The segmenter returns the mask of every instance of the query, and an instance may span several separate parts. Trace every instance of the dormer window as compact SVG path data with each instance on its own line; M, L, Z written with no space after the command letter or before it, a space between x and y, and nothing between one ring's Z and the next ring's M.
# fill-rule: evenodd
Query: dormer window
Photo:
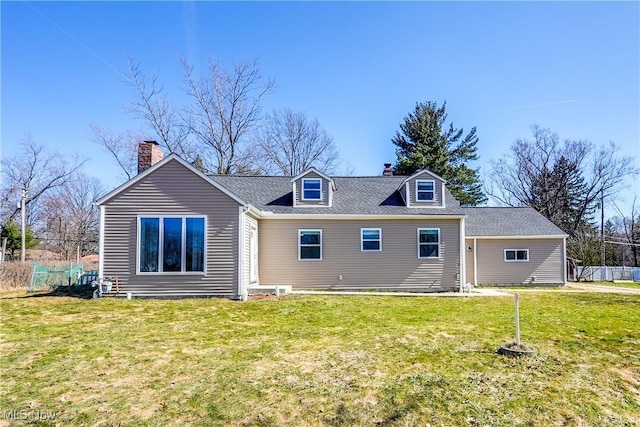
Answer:
M296 176L291 179L293 199L293 207L332 207L333 193L337 190L333 179L312 167L304 172Z
M302 200L322 200L322 180L318 178L303 178L302 181Z
M416 200L420 202L429 202L434 201L435 189L435 182L432 180L416 180Z

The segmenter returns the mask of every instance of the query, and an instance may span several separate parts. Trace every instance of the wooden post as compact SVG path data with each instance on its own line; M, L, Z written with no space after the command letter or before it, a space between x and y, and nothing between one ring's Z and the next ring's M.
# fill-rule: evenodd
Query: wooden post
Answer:
M2 239L2 253L0 259L0 267L2 266L5 260L5 254L7 242L8 238L6 237Z
M515 314L516 334L516 344L519 348L520 344L520 334L519 313L519 297L517 293L515 295Z
M72 271L72 267L73 263L71 262L69 262L68 280L68 290L69 294L71 291L71 287L72 275L71 277Z

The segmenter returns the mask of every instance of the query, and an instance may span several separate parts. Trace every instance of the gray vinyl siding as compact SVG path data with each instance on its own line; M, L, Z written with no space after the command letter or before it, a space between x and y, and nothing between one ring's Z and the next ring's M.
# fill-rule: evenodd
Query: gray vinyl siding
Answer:
M465 244L465 278L467 283L474 284L474 258L473 239L466 239Z
M405 196L409 201L411 207L426 207L443 206L442 180L438 179L428 172L424 172L414 177L405 184L405 187L408 192L408 196ZM434 200L430 202L418 201L416 197L416 181L420 181L423 180L430 180L434 181ZM408 189L406 187L408 183Z
M476 246L477 271L478 275L477 284L482 285L557 285L564 283L563 240L559 238L549 239L478 239ZM504 249L529 249L529 262L504 262ZM466 281L474 284L474 266L473 239L466 239L466 246L471 246L472 251L466 251ZM535 275L535 281L532 280Z
M324 220L261 220L259 234L260 266L260 280L262 285L291 285L295 288L338 289L382 289L436 291L459 290L459 282L457 278L460 262L460 220ZM298 260L298 233L300 229L322 229L322 260ZM440 228L440 257L436 259L419 259L417 251L417 228ZM382 228L382 252L361 252L360 228Z
M295 194L294 194L296 206L303 206L307 207L312 206L329 206L330 188L330 182L314 172L310 172L294 182L295 186ZM302 183L303 179L309 179L308 178L321 180L322 199L318 201L314 200L302 200Z
M237 297L238 226L239 204L228 196L177 162L169 162L150 174L146 178L109 200L105 205L103 255L103 273L105 277L118 277L120 293L130 292L135 296L216 296ZM205 264L206 274L136 274L137 238L137 215L202 215L206 217L206 257Z

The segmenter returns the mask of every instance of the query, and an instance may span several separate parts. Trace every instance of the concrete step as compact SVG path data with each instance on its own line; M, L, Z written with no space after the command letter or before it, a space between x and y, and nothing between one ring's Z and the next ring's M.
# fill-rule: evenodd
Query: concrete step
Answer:
M292 285L252 285L247 288L249 295L263 295L267 294L284 295L292 292Z

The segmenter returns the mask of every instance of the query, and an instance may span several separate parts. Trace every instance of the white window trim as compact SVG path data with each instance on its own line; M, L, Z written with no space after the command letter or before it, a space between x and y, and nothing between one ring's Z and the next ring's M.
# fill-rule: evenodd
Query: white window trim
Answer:
M298 261L323 261L323 238L322 229L298 229L297 237L298 255ZM300 241L302 231L303 232L319 232L320 240L319 246L320 248L320 258L301 258L301 251L302 245ZM316 245L304 245L307 246L318 246Z
M522 249L504 249L504 261L507 262L530 262L529 249L526 249L520 248ZM520 251L525 251L527 255L527 259L525 260L517 259L517 252ZM515 253L515 259L511 260L507 259L506 255L508 251L514 251Z
M373 228L369 227L367 228L361 228L360 231L361 248L361 252L382 252L382 229L380 228ZM379 243L379 248L377 249L364 249L364 244L365 240L363 236L364 231L377 231L379 236L378 239L372 240L370 239L366 241L378 241Z
M207 271L207 216L203 215L165 215L145 214L143 215L137 215L136 250L136 275L206 275ZM160 270L162 263L163 255L163 247L162 240L164 224L163 220L166 218L179 218L183 219L182 224L181 245L182 249L181 260L181 264L184 269L186 258L186 253L185 249L186 239L186 218L199 218L204 220L204 228L203 271L191 271L169 272L160 271L154 272L144 272L140 271L140 246L141 218L154 218L159 220L159 237L158 260L158 269Z
M439 259L442 257L441 244L441 232L440 228L417 228L417 255L419 259ZM431 257L420 257L420 231L431 231L435 230L438 232L438 243L437 241L438 249L438 257L429 256ZM435 243L423 243L424 245L429 244L433 245Z
M415 199L417 203L432 203L436 201L435 180L431 180L419 179L415 181ZM425 193L430 192L434 195L433 196L431 200L420 200L418 196L419 190L418 191L419 185L419 183L431 183L432 185L432 190L420 190L420 192Z
M300 181L302 181L301 188L301 200L306 201L324 201L323 182L322 178L304 178ZM320 185L319 191L320 193L320 198L306 198L305 195L305 182L308 181L319 181Z

